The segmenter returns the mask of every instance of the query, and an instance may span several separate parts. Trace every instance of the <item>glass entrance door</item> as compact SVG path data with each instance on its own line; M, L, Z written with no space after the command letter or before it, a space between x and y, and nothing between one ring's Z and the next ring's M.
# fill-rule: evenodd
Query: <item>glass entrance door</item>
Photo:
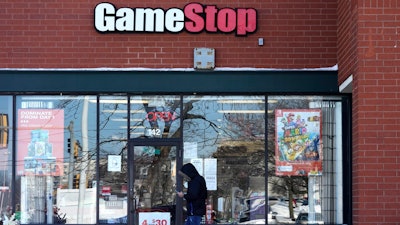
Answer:
M136 139L130 141L130 177L134 179L130 179L131 211L131 218L135 224L144 225L156 224L154 225L175 225L182 217L181 208L182 204L176 195L176 184L180 179L177 175L177 170L181 164L179 156L181 151L179 142L175 141L159 139L154 140L144 139Z

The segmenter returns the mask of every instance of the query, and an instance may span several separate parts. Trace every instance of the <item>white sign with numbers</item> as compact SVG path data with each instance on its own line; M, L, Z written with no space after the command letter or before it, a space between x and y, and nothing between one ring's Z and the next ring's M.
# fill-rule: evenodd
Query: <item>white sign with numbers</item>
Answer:
M140 213L139 214L139 225L171 225L170 222L170 213L168 212L142 212Z

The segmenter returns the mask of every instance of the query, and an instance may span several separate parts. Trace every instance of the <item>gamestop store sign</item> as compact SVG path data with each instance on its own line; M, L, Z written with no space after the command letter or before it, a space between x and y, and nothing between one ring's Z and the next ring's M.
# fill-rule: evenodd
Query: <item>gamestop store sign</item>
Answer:
M95 7L94 16L95 29L100 32L145 32L156 33L165 32L178 33L184 31L191 33L209 32L210 33L234 33L239 36L243 36L255 32L257 28L257 11L252 8L219 8L215 5L204 5L197 3L189 3L183 9L177 8L162 9L160 8L117 8L111 3L100 3Z

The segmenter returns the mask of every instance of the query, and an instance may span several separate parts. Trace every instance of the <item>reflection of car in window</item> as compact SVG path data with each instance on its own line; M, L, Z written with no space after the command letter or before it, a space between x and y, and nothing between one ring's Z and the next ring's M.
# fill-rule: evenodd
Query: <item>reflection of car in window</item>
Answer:
M242 222L252 220L265 218L265 205L266 201L265 200L265 196L259 196L255 197L251 197L250 199L246 199L245 201L246 207L247 205L247 210L241 212L240 221L238 222Z
M305 212L300 212L302 213L299 213L295 221L295 224L324 224L321 213L313 213L313 214ZM313 217L315 218L310 218Z
M274 196L269 196L268 199L270 205L272 205L276 204L279 200L279 198Z

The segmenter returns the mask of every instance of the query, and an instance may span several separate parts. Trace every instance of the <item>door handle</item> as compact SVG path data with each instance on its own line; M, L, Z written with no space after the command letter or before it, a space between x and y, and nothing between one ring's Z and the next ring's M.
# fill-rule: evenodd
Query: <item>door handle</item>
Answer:
M133 213L136 212L137 204L137 198L134 196L132 196L131 199L131 204L132 208L131 212Z

